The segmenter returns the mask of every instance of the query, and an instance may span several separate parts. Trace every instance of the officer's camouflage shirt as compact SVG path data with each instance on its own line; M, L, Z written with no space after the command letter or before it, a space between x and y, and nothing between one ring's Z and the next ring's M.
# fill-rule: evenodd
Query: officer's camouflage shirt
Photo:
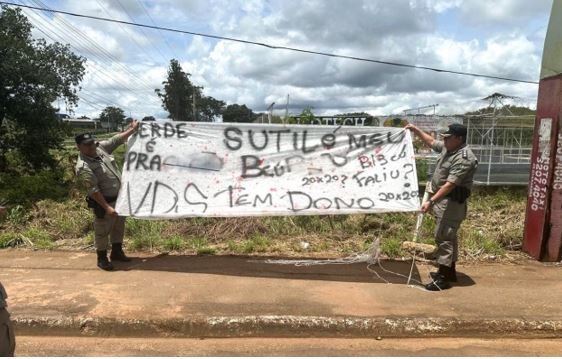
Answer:
M94 157L87 156L81 153L79 154L76 166L75 168L79 186L88 196L95 192L99 192L106 197L113 197L118 195L121 183L121 175L119 170L111 153L120 145L124 143L122 136L117 135L108 140L100 142L96 150L98 156Z
M455 185L464 187L470 190L472 189L474 173L475 174L478 162L476 157L471 150L466 144L452 152L448 153L444 145L444 141L434 141L432 148L435 151L441 153L437 161L435 170L431 180L431 193L435 193L447 182L455 183ZM466 216L467 208L466 201L462 204L445 197L434 205L433 212L438 217L445 217L452 220L463 220Z

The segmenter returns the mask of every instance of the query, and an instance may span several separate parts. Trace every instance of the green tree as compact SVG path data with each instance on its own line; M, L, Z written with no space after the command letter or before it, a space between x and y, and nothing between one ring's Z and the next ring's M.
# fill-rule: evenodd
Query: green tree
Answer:
M407 119L403 118L396 117L394 118L389 118L384 121L383 126L386 127L393 127L402 128L408 124L409 123Z
M207 121L212 122L215 117L222 115L225 109L225 102L221 101L209 96L203 96L197 104L197 109L199 116L199 121Z
M254 121L256 117L253 111L245 105L231 104L233 105L228 105L225 109L223 113L223 122L236 122L249 123Z
M78 101L78 86L83 77L85 59L71 52L69 46L58 43L48 44L43 39L33 40L31 33L32 26L20 9L13 9L0 5L0 173L9 169L9 158L16 158L25 169L35 170L52 167L55 163L49 150L61 147L67 128L56 116L56 110L51 104L58 99L64 99L68 108L74 107Z
M155 121L157 120L153 117L155 116L146 116L142 118L142 121Z
M162 82L164 89L155 89L155 91L162 101L162 107L169 112L169 118L175 121L195 121L196 119L194 115L193 106L194 95L198 92L194 87L189 78L190 74L183 71L182 67L176 59L171 59L169 68L167 80Z
M99 117L102 124L108 124L111 130L117 130L125 121L126 115L125 117L124 111L120 108L111 106L107 106L102 112Z
M308 124L308 125L312 124L316 124L315 120L315 116L313 112L312 113L312 108L308 107L304 109L298 117L300 117L300 124Z

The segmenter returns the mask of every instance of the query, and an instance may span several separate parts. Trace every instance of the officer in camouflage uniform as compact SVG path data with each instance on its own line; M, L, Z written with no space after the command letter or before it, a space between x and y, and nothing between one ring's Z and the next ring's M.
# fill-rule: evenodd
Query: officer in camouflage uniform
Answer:
M437 291L450 288L452 282L457 282L455 264L458 258L458 243L457 232L462 221L466 218L467 210L467 199L470 195L473 182L473 177L477 167L478 160L466 143L467 129L463 124L452 124L447 131L441 134L443 141L438 141L412 124L408 124L405 128L410 129L428 146L440 154L428 190L429 200L422 204L421 211L426 214L431 208L436 219L435 241L438 247L436 255L439 266L439 271L430 273L433 281L425 286L427 290Z
M7 295L5 289L0 282L0 357L9 357L14 356L15 348L15 336L13 324L10 319L10 316L7 310Z
M88 206L93 209L95 216L94 226L95 236L95 246L97 253L97 266L104 270L112 270L114 265L107 259L108 237L112 245L110 259L114 261L130 261L123 251L122 246L124 234L125 217L118 216L115 210L115 204L121 184L121 176L111 153L128 139L137 129L139 125L139 121L134 121L128 129L106 141L96 142L94 136L88 133L81 134L75 137L77 146L80 151L75 169L80 186L87 194Z

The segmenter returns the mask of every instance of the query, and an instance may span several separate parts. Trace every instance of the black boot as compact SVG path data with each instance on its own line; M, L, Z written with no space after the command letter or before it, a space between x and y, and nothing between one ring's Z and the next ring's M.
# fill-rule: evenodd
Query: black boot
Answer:
M101 269L106 271L110 271L113 270L113 266L111 262L110 263L107 257L107 252L108 251L104 250L102 251L97 251L97 266Z
M131 260L130 258L126 256L122 248L122 243L113 243L112 245L112 249L111 253L110 258L113 261L130 262Z
M425 285L425 289L429 291L439 291L449 289L451 286L450 282L446 279L446 274L441 274L437 273L433 281Z
M450 269L449 276L449 281L452 282L457 282L456 267L455 262L452 262L452 265Z
M435 279L438 275L442 275L446 273L447 273L446 277L449 282L457 282L457 279L455 266L455 262L452 262L452 263L451 267L447 267L439 264L439 268L437 272L430 272L431 279Z

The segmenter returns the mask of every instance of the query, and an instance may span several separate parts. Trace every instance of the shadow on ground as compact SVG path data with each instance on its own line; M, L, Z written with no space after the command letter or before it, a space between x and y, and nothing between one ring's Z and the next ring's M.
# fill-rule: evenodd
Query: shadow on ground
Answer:
M406 284L411 270L411 261L395 261L391 260L381 261L381 265L362 263L310 265L306 266L296 266L292 264L284 264L268 263L268 260L287 259L275 257L223 256L197 256L160 254L153 257L135 258L129 263L115 263L116 270L131 271L160 271L213 274L235 276L295 279L351 282ZM413 267L411 279L411 284L419 284L419 282L429 282L428 278L421 278L417 266ZM468 286L476 284L471 278L464 274L458 273L459 281L455 286ZM307 258L298 258L298 260Z

